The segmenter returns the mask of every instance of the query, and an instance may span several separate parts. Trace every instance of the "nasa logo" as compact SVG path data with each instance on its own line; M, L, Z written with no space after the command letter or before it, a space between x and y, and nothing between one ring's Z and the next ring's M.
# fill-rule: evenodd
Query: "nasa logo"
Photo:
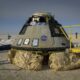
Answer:
M42 35L41 38L42 41L46 41L47 40L47 36L46 35Z

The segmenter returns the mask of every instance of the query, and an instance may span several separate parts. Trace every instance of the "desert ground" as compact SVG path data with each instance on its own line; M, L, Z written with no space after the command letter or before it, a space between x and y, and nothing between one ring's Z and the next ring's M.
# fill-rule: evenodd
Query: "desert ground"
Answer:
M8 60L8 51L7 50L5 51L0 51L0 80L80 80L80 69L73 70L67 71L56 71L56 72L51 69L49 69L49 67L47 65L43 66L43 69L39 71L35 71L27 70L22 69L12 64L10 64L10 62ZM79 42L80 44L80 38L79 36L78 41L76 40L78 39L73 39L76 37L73 37L72 41L73 40L76 42ZM2 39L7 39L7 36L6 38L4 34L4 37L2 34L2 38L0 34L0 36Z
M8 58L7 54L8 56L8 51L0 51L0 80L80 80L80 69L73 70L67 71L54 71L51 69L49 69L49 67L47 65L43 66L43 69L39 71L34 71L21 69L16 66L12 64L10 64L9 60L8 62Z

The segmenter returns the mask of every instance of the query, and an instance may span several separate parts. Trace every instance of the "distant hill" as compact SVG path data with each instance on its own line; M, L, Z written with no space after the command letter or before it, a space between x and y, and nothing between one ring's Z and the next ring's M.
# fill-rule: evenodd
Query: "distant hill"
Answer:
M77 34L77 37L76 34L69 34L69 38L71 35L72 42L75 42L80 43L80 34Z
M13 38L17 35L12 35L4 34L0 34L0 40L3 40L1 39L6 40L9 38L9 35L12 39Z

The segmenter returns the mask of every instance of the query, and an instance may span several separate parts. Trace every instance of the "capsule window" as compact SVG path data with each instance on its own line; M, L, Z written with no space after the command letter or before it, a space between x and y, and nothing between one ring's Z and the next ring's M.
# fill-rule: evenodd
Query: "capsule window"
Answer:
M37 39L33 39L32 46L37 47L39 43L39 40Z
M19 39L18 43L17 44L17 45L21 45L22 41L22 39Z
M24 44L27 45L29 44L30 40L31 39L25 39Z

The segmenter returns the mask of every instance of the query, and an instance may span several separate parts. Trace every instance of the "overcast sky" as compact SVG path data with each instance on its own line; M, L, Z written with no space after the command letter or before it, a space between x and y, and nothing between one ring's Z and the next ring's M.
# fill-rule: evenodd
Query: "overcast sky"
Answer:
M64 25L68 25L79 24L80 22L80 0L0 0L0 34L5 33L14 34L19 32L25 22L28 18L29 17L35 12L40 11L51 12L52 16L53 14L57 20L64 26ZM79 27L78 29L77 27L76 31L80 31L79 29L80 29Z

